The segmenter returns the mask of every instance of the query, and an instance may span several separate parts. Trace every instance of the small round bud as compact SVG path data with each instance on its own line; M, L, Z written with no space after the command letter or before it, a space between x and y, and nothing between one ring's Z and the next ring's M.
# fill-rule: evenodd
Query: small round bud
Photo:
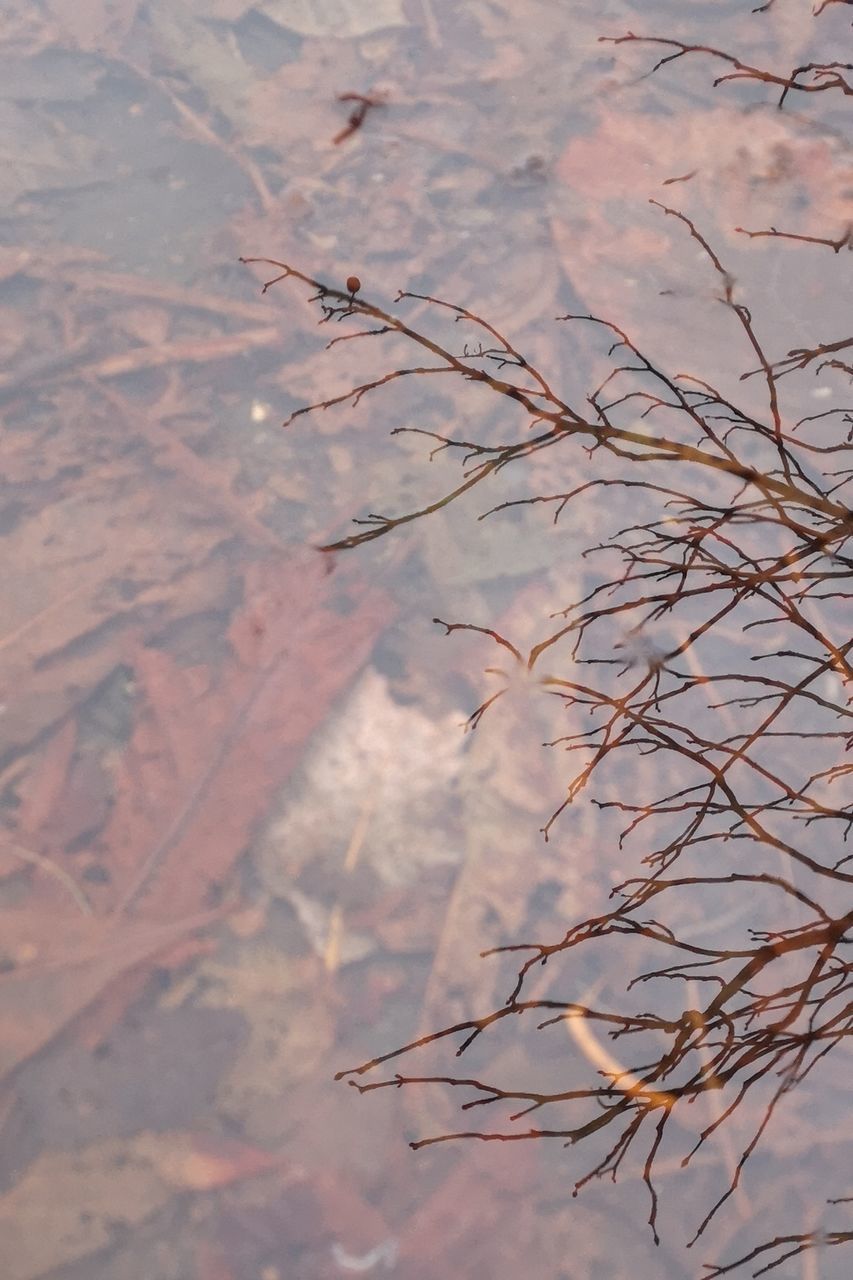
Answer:
M361 282L358 276L352 275L346 279L346 288L352 295L356 294L361 288Z

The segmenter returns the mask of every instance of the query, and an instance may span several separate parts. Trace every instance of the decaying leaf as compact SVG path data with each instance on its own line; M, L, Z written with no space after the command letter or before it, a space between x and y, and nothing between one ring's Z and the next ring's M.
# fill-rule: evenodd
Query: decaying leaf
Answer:
M384 677L372 668L365 672L341 713L317 742L264 837L259 858L265 883L275 893L286 897L303 867L329 865L335 877L343 868L348 845L368 803L370 807L360 861L375 871L382 883L393 886L412 883L425 867L458 863L463 855L458 836L454 839L448 817L466 743L461 728L465 714L452 712L434 720L417 707L396 702Z
M651 356L675 372L695 373L700 352L705 378L734 378L744 370L740 330L716 302L720 281L698 245L686 245L682 227L648 204L650 197L690 212L719 251L733 277L736 298L761 295L769 302L761 316L762 332L770 348L788 333L824 324L837 266L830 254L809 256L805 282L794 264L797 250L789 246L774 275L767 278L770 241L748 241L736 228L785 227L810 234L841 234L850 220L851 167L843 148L831 136L817 137L794 116L776 111L759 113L722 102L709 109L655 115L603 109L595 131L570 139L555 168L560 184L551 226L567 277L588 306L622 327ZM651 308L648 300L657 294L661 301Z
M357 0L264 0L255 7L274 21L304 36L318 36L348 38L363 36L384 28L408 25L401 0L372 0L369 5Z
M240 1010L248 1024L248 1037L234 1065L221 1082L218 1108L240 1126L240 1131L259 1140L276 1141L298 1121L292 1108L281 1104L297 1087L320 1076L335 1038L335 1013L330 1003L320 997L317 989L323 975L322 963L313 957L299 958L287 955L268 943L243 946L233 962L214 957L200 965L196 976L201 988L199 999L208 1008Z
M119 976L165 952L197 930L209 925L218 916L213 911L166 924L86 917L78 911L51 914L40 911L6 909L0 915L4 968L0 976L0 1080L46 1044L64 1027L91 1004Z
M230 650L222 663L183 667L164 652L146 648L137 657L135 668L140 687L139 714L117 781L118 801L103 838L113 884L112 902L123 909L144 903L145 913L166 919L185 912L187 903L205 902L246 846L276 791L298 762L307 740L368 655L378 633L391 614L390 602L379 590L363 590L351 579L352 600L321 556L294 556L260 562L248 571L245 606L232 625Z
M5 1196L0 1197L0 1246L4 1280L35 1280L58 1266L82 1259L119 1239L122 1231L140 1224L167 1204L176 1191L207 1192L273 1168L276 1162L265 1151L242 1143L187 1133L154 1134L145 1133L129 1141L107 1141L73 1153L47 1154L39 1158Z

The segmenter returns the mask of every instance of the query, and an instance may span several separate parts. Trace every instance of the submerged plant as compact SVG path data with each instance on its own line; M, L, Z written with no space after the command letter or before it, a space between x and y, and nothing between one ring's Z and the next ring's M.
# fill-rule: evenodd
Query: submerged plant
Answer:
M674 218L703 253L706 270L747 354L737 396L713 382L702 368L672 373L607 317L569 313L560 319L603 339L610 368L582 400L566 398L508 337L472 310L421 293L401 292L392 311L373 304L351 279L343 289L324 284L289 264L258 258L278 272L263 288L287 281L307 287L323 322L344 327L329 343L408 341L416 358L298 411L290 419L360 401L405 378L449 377L509 402L518 414L518 430L508 439L475 439L403 426L460 463L458 483L411 511L364 515L329 551L357 547L433 514L503 473L551 459L554 476L575 476L571 484L485 505L494 517L519 504L544 509L559 528L597 494L622 524L583 555L597 573L591 588L560 610L536 644L523 648L509 635L459 619L440 621L447 633L474 632L489 638L526 678L565 706L569 730L552 743L569 761L564 801L543 825L546 839L558 830L560 816L582 796L623 819L619 845L641 848L637 872L613 888L609 909L573 924L557 939L521 939L496 951L518 955L518 975L503 1004L383 1053L339 1075L360 1091L431 1085L469 1094L462 1111L504 1115L502 1124L423 1136L413 1148L454 1140L523 1141L554 1138L573 1145L604 1134L603 1152L574 1187L619 1171L629 1152L639 1150L650 1201L649 1224L658 1241L655 1163L686 1107L705 1094L718 1098L717 1111L682 1157L685 1166L738 1114L750 1127L729 1170L728 1184L694 1228L693 1245L726 1203L779 1107L853 1035L849 948L853 937L850 766L845 760L853 732L850 614L853 520L848 494L853 410L835 406L791 420L797 382L830 370L838 383L853 376L853 337L826 338L782 352L769 351L738 284L693 217L654 200L661 217ZM554 1093L446 1072L428 1074L382 1071L430 1045L449 1044L457 1058L511 1017L591 1038L595 1077ZM621 940L617 965L628 980L575 1002L532 987L541 971L608 937ZM657 40L676 49L653 69L690 51L728 60L735 75L782 86L782 103L794 90L850 89L846 63L815 64L779 77L710 48ZM831 1225L775 1238L708 1272L717 1277L753 1261L764 1272L801 1253L853 1241L853 1231ZM850 229L809 236L770 228L742 234L803 242L815 253L850 248ZM689 902L701 914L714 902L711 934L690 928ZM502 689L471 713L471 728L480 725ZM408 303L422 304L418 321L406 320Z

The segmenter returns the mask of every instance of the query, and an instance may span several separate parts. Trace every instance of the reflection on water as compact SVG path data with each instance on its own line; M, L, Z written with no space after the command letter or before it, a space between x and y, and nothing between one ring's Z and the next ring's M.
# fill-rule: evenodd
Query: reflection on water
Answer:
M849 653L846 464L850 362L841 309L851 218L844 110L850 69L833 63L849 29L842 4L809 9L611 5L401 3L90 0L15 7L0 35L0 110L9 140L0 178L0 410L3 416L2 838L0 842L0 1247L8 1280L337 1277L693 1277L708 1263L807 1279L849 1274L844 1172L850 866L843 792ZM296 275L261 297L238 255L269 255L330 286L326 327ZM513 1137L536 1127L556 1140L444 1141L457 1131ZM709 47L599 42L629 30ZM323 555L311 548L384 531L366 549ZM440 296L489 320L484 327L419 295ZM352 103L383 100L348 129ZM428 520L379 523L431 506Z

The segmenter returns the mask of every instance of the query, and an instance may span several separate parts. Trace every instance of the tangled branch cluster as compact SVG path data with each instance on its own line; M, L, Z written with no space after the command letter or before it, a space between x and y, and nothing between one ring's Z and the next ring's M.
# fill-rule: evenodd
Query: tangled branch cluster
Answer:
M741 403L696 373L670 374L609 320L589 314L561 318L607 337L611 368L582 404L566 401L502 332L466 308L423 294L399 293L397 304L418 301L438 320L451 318L467 335L458 346L350 292L328 286L281 262L265 289L285 279L308 286L325 322L357 325L329 343L399 335L419 351L418 359L292 415L352 404L405 377L450 376L513 403L521 416L517 437L494 444L423 431L436 450L461 459L461 481L438 499L401 515L368 514L334 549L353 548L435 512L504 471L553 450L576 459L577 484L517 501L550 509L557 524L592 493L621 493L633 520L586 554L604 565L593 588L556 615L550 632L526 652L499 632L452 620L445 630L484 633L547 693L563 701L571 729L554 742L572 763L564 802L543 828L547 838L562 812L598 782L605 794L592 802L623 817L622 839L643 843L642 873L615 886L610 909L571 927L558 940L520 942L497 950L521 956L517 979L504 1004L339 1073L361 1091L429 1084L470 1091L462 1110L504 1110L505 1125L426 1136L414 1148L461 1138L506 1142L558 1137L568 1144L609 1133L607 1150L574 1188L620 1169L629 1151L640 1149L653 1235L658 1241L655 1164L672 1124L702 1094L720 1098L717 1110L682 1160L685 1165L737 1113L749 1112L751 1127L726 1186L695 1229L692 1245L727 1202L781 1102L852 1035L853 858L846 843L852 820L845 754L852 742L850 600L853 511L846 498L853 472L843 461L853 436L852 410L836 406L791 422L785 407L787 378L830 370L853 379L853 336L775 355L765 351L750 310L714 248L686 214L658 203L701 248L725 306L749 353ZM599 1032L613 1047L599 1052L597 1082L555 1092L521 1090L454 1074L366 1077L428 1045L449 1041L458 1057L507 1018ZM629 999L654 992L658 1008L555 998L534 988L545 966L597 940L618 936L644 958L627 988ZM723 58L743 75L795 90L853 92L840 63L798 68L786 77L758 70L714 49L655 40L676 49L655 66L692 52ZM853 1231L834 1228L778 1237L709 1272L716 1277L756 1260L762 1272L818 1245L829 1248L853 1240ZM710 942L690 931L683 903L702 895L740 907L741 927L726 927L725 915ZM743 233L805 242L816 252L850 248L850 228L832 238L770 230ZM631 793L639 762L651 758L661 787L656 796ZM472 713L477 726L501 691ZM751 397L760 379L761 407Z
M602 487L626 490L631 508L651 499L658 514L623 529L597 551L619 559L622 568L564 611L560 625L525 654L495 630L486 634L572 712L579 729L558 742L576 761L562 810L616 757L656 756L658 777L671 781L660 797L597 801L628 816L623 836L655 831L643 874L616 887L612 910L569 929L561 940L502 948L527 953L506 1004L482 1017L442 1030L343 1074L359 1077L430 1042L457 1037L459 1056L494 1023L509 1016L536 1017L541 1028L569 1018L604 1027L615 1042L664 1036L669 1046L651 1062L642 1056L605 1074L604 1084L555 1094L511 1091L482 1081L431 1076L430 1081L467 1085L478 1096L466 1107L510 1103L513 1120L554 1106L595 1111L561 1127L439 1135L414 1145L470 1136L515 1140L552 1136L573 1143L609 1127L619 1136L586 1179L616 1171L635 1140L651 1127L644 1174L652 1198L651 1229L658 1210L651 1172L667 1126L677 1107L707 1091L725 1091L731 1100L699 1137L698 1150L769 1072L779 1080L728 1187L697 1229L697 1238L729 1195L779 1101L851 1032L849 944L853 910L837 910L853 877L845 842L853 812L843 798L853 717L844 692L851 680L849 592L853 514L842 499L851 474L833 467L853 425L851 412L833 408L786 426L779 382L792 371L839 364L853 339L790 352L775 362L763 352L748 307L735 299L732 279L690 219L662 205L702 244L720 281L721 298L745 336L766 389L767 413L757 417L696 376L671 376L646 357L624 332L596 316L563 317L609 331L614 367L583 408L564 402L505 336L464 308L425 298L486 335L457 353L392 314L280 264L283 275L310 285L326 321L365 318L378 324L361 335L404 334L436 363L404 367L301 412L352 402L395 379L429 373L455 374L519 404L527 416L527 432L511 444L484 445L435 435L436 447L461 453L466 469L461 484L430 505L401 516L368 516L364 528L333 547L357 546L436 510L498 472L544 450L582 447L593 465L609 456L625 474L594 477L570 490L527 499L552 506L559 521L583 492ZM676 979L707 996L677 1013L615 1012L572 1002L524 998L531 973L557 956L608 934L640 937L674 961L642 972L631 985ZM780 930L752 928L744 945L702 945L680 935L658 908L704 885L751 891L753 919L783 917L793 922ZM588 678L542 670L560 641L571 647L571 672L590 670ZM362 1090L426 1081L397 1074ZM643 644L663 623L672 639L667 646ZM482 629L449 621L447 632ZM477 724L498 692L471 716Z

